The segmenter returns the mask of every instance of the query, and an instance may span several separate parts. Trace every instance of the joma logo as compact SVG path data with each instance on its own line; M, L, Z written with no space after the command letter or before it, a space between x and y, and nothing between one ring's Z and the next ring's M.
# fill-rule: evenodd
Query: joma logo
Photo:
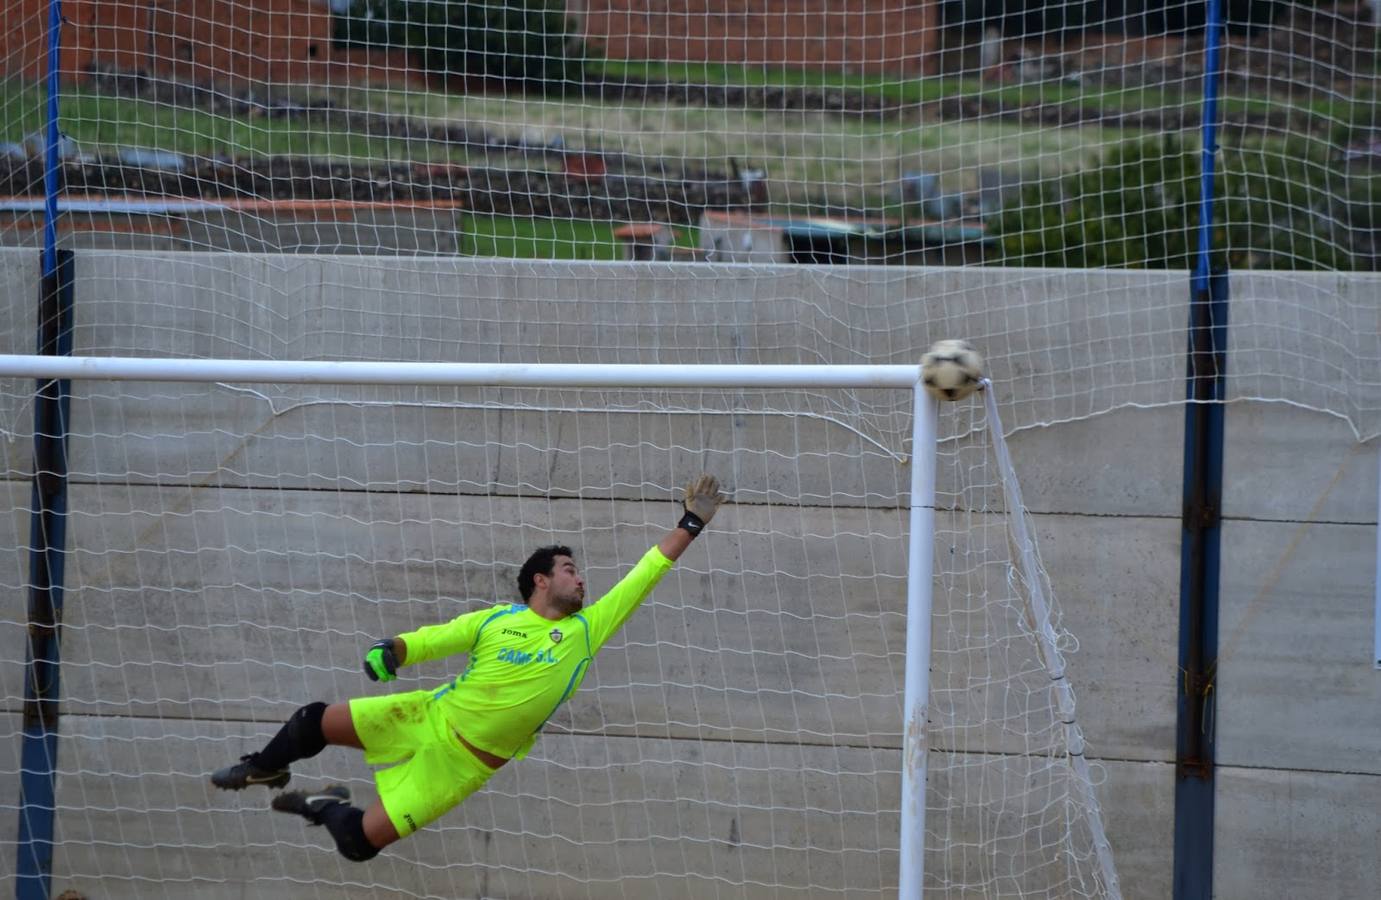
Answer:
M506 627L501 629L501 634L511 636L522 638L526 638L527 637L526 633Z

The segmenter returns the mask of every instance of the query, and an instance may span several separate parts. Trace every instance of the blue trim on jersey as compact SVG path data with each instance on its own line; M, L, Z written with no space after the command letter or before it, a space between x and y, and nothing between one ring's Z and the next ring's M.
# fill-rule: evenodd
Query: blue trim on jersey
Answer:
M515 614L522 611L526 611L528 607L525 605L519 606L515 604L510 604L507 609L496 611L483 621L477 630L475 639L467 652L470 656L466 669L457 680L464 681L475 665L474 651L478 644L484 629L492 622L499 617Z
M574 687L582 673L592 661L593 655L591 648L588 622L580 614L576 614L571 617L578 620L583 626L587 651L587 655L577 666L560 698L552 709L532 733L538 733L560 706L569 699L573 692Z
M561 697L549 713L534 730L534 734L540 732L550 718L570 696L582 672L592 660L589 656L578 663Z
M573 617L582 623L584 628L586 647L587 645L587 659L592 659L594 654L590 644L590 630L587 620L577 612Z
M467 652L470 656L466 669L460 676L433 694L432 701L441 699L447 693L455 689L459 681L464 681L475 665L474 650L478 643L483 631L491 622L500 617L517 613L527 609L526 604L520 607L515 604L510 604L507 608L498 610L493 613L483 621L477 630L475 639Z

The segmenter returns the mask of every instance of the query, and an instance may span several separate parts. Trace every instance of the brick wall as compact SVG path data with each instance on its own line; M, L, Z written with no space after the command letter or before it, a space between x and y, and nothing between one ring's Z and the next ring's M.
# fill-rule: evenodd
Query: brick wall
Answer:
M141 70L186 80L276 83L339 83L376 80L389 81L420 78L403 53L343 51L331 46L332 27L328 4L323 0L63 0L62 73L68 79L77 78L94 64L134 71ZM49 0L12 0L8 27L0 37L5 73L38 79L46 69Z
M923 73L936 71L939 57L938 0L571 0L570 11L590 44L615 58L760 64L866 72ZM65 0L62 70L66 78L80 77L93 63L199 81L216 80L280 83L329 83L420 78L403 53L342 51L332 46L330 12L326 0ZM45 70L49 0L11 0L7 27L0 36L5 72L38 79Z
M937 71L939 46L939 0L581 0L569 7L581 22L587 42L613 58L760 64L866 72L931 73Z

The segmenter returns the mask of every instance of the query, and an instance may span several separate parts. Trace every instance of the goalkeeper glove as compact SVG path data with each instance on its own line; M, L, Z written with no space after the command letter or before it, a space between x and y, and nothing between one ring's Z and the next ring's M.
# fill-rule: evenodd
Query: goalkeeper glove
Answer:
M396 679L396 671L399 664L394 649L394 643L392 639L384 639L375 642L367 652L364 657L363 665L365 673L370 680L387 682Z
M690 533L692 537L697 536L714 515L726 498L719 490L719 483L714 476L706 474L693 481L686 489L686 495L684 499L684 513L677 525Z

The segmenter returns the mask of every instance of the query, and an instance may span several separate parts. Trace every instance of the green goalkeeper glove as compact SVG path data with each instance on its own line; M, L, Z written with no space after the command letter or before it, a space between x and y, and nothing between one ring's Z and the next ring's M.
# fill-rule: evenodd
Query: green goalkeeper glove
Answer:
M394 643L392 639L384 639L375 642L364 656L364 672L371 681L380 681L387 682L396 679L396 671L399 664L394 649Z
M685 512L677 525L690 533L692 537L697 536L714 515L726 498L720 491L718 481L714 476L706 474L693 481L686 489L686 495L683 502Z

